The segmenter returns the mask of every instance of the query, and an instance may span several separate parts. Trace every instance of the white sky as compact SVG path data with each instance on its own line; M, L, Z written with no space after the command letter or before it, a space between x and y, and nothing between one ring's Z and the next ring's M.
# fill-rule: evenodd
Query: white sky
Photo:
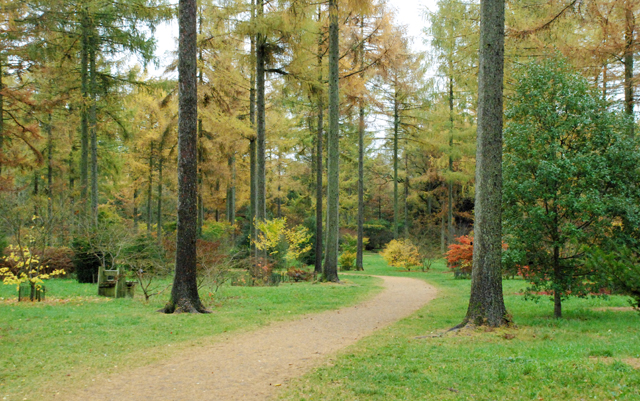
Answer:
M388 0L388 4L397 11L396 20L398 24L407 26L407 35L412 39L412 44L414 51L421 51L426 48L423 42L424 36L421 31L425 25L423 16L425 7L432 11L436 10L436 0ZM151 75L161 75L163 70L166 68L172 58L169 54L177 49L177 43L178 25L176 21L166 24L162 24L156 31L157 44L156 55L160 61L160 66L158 70L153 66L149 66ZM172 3L177 3L177 0L171 0Z

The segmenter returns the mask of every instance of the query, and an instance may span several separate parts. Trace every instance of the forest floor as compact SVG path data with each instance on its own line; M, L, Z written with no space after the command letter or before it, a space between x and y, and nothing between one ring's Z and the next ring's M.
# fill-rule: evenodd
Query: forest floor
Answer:
M403 277L381 277L384 281L384 290L373 298L354 306L307 316L295 321L276 323L259 330L232 336L208 346L193 348L175 356L171 359L135 369L97 378L82 389L71 394L56 394L54 399L78 400L264 400L271 396L291 379L302 375L322 363L330 363L332 355L375 331L410 315L436 297L436 289L421 280Z

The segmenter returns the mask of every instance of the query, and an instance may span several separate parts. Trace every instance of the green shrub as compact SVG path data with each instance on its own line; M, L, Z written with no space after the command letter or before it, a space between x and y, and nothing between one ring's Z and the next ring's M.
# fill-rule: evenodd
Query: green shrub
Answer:
M364 235L365 237L369 238L369 242L366 247L367 250L374 250L381 249L388 243L393 239L393 233L389 226L389 223L383 220L376 220L363 225Z
M6 255L5 251L9 244L5 235L3 234L5 233L0 232L0 257L5 256L7 256Z
M77 279L79 283L95 283L97 279L99 269L101 262L99 255L97 255L92 250L90 244L86 239L80 238L75 238L72 243L72 248L74 253L73 258L73 264Z
M355 268L355 262L357 254L355 252L345 251L339 257L339 264L342 270L347 271L351 270Z
M208 241L217 241L228 237L233 231L233 227L228 222L224 221L219 222L207 220L203 225L201 235L201 239Z

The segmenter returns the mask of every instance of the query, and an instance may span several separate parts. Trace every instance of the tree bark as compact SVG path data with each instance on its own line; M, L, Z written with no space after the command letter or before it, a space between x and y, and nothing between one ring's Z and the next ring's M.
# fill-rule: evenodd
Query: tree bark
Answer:
M154 160L153 157L153 148L154 150L153 142L150 143L149 158L149 173L148 180L147 203L147 234L149 237L151 233L152 217L152 199L153 177Z
M554 255L553 259L554 267L554 282L555 286L554 293L554 318L558 319L562 318L562 293L558 289L562 282L562 273L560 265L560 251L558 246L554 246Z
M197 213L197 237L202 236L202 229L204 222L204 209L203 196L202 198L204 177L201 168L198 168ZM199 167L203 162L203 157L201 149L201 145L203 140L203 123L201 118L198 118L197 135L199 143L198 150L198 159ZM204 83L203 70L203 53L201 47L198 52L199 65L198 66L198 82L201 87ZM199 34L202 34L203 18L202 13L202 9L198 7L199 21L198 30L199 28Z
M196 273L197 206L198 171L197 166L197 124L198 120L197 99L197 33L196 29L197 5L196 0L179 0L179 118L178 167L178 210L175 272L170 301L161 311L165 313L198 313L207 312L199 298Z
M250 235L250 253L257 256L256 252L257 248L255 247L256 235L255 217L256 207L256 157L257 147L256 138L251 138L249 147L250 157L250 209L249 213ZM256 129L256 74L257 70L256 55L256 37L253 32L250 36L250 51L252 59L252 64L250 80L250 123L252 129ZM251 16L252 26L255 21L256 5L256 0L251 0Z
M322 50L321 46L323 39L322 31L320 31L318 39L318 51L317 60L318 76L317 104L318 122L316 140L316 230L315 261L314 275L322 274L323 246L323 148L324 126L324 100L322 64L323 60ZM318 5L318 22L321 22L321 7Z
M88 115L89 93L88 77L89 73L89 24L87 12L85 10L82 14L82 18L81 22L82 26L81 41L81 93L82 97L81 114L81 147L80 170L80 177L81 183L80 194L82 206L82 217L86 219L88 215L89 161L89 132Z
M338 9L337 0L329 0L329 9L330 24L329 31L329 121L328 144L328 178L327 201L327 241L323 271L323 280L339 282L338 273L339 215L339 70L338 66L339 58L339 42Z
M139 193L138 186L137 188L137 183L134 183L135 186L133 194L133 226L134 234L138 235L138 214L137 201Z
M157 190L158 194L157 207L157 218L156 216L157 224L157 240L160 245L162 238L162 204L163 178L163 163L162 150L160 147L159 151L158 166L158 183Z
M501 257L502 252L501 239L502 154L503 98L504 33L504 0L481 0L481 25L480 40L477 145L476 186L473 265L470 302L464 324L471 323L496 327L508 323L507 311L504 304L502 286Z
M453 80L450 76L449 81L449 100L450 122L450 130L449 145L450 149L449 160L449 172L453 173L453 159L452 155L453 149L454 114L453 82ZM448 244L453 243L454 236L453 229L453 183L450 176L448 184Z
M625 101L625 111L633 120L634 116L634 102L633 87L634 65L634 41L635 21L632 8L631 7L631 2L628 0L626 1L625 20L625 40L626 44L624 58L624 79ZM633 135L635 130L635 120L634 123L630 125L630 135Z
M228 160L228 165L230 172L231 179L228 194L228 200L227 198L228 206L228 220L231 225L235 224L235 212L236 208L235 203L235 196L236 190L235 186L236 174L236 162L235 155L231 155Z
M47 134L48 139L47 152L47 179L48 211L48 218L50 222L53 215L53 150L53 137L52 133L53 129L52 124L52 113L50 112L48 113Z
M365 112L364 95L359 98L359 121L358 144L358 205L357 228L357 243L356 262L355 267L357 271L364 271L363 262L364 212L364 146L365 124ZM361 30L360 61L360 68L364 71L364 54L365 49L364 32L364 17L361 16L360 26ZM364 81L364 72L359 76Z
M408 164L409 156L407 151L408 145L405 140L405 149L404 153L405 159L405 170L404 193L404 237L409 239L409 228L408 207L409 185L409 175Z
M399 124L399 112L397 79L394 86L394 103L393 148L393 169L394 191L394 198L393 202L394 212L394 239L398 240L399 234L399 216L398 193L398 146Z
M91 106L89 116L89 124L91 148L91 212L92 224L97 226L98 220L98 171L97 148L97 120L96 77L96 54L97 40L95 30L92 30L89 42L90 44L89 50L90 84L90 90Z
M266 143L265 98L265 62L266 38L263 33L258 33L257 38L256 61L256 81L257 97L256 101L257 111L257 123L256 174L256 221L259 222L266 220ZM259 21L263 21L264 7L264 0L257 0L257 17Z

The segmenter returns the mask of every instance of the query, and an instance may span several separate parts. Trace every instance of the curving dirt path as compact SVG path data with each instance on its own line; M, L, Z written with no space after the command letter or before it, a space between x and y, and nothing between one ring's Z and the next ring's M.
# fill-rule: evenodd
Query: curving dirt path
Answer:
M253 332L233 336L228 339L194 351L190 350L171 360L121 373L100 381L102 385L88 387L71 395L61 395L55 399L115 401L140 400L189 400L266 400L287 380L302 375L321 362L328 356L381 328L407 316L419 309L436 296L436 289L421 280L401 277L381 277L384 281L385 289L375 297L356 306L306 316L298 320L273 324Z

